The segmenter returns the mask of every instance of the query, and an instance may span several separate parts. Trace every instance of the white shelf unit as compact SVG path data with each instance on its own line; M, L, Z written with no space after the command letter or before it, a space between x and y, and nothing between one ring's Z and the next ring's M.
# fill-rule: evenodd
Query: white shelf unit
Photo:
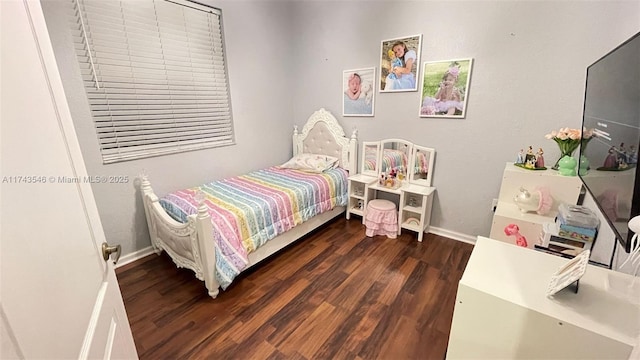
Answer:
M401 228L410 230L418 233L418 241L422 241L424 233L427 232L430 224L431 213L433 198L434 187L427 187L408 184L401 188L401 204L398 217ZM417 219L417 224L407 222L411 219Z
M552 275L570 260L521 248L479 236L458 286L452 324L446 358L511 359L525 358L539 359L628 359L637 343L640 333L640 288L632 276L590 265L581 279L577 293L570 287L549 298L546 293Z
M435 191L435 187L430 187L411 184L406 182L398 188L391 188L382 186L377 183L370 185L369 189L373 190L373 198L377 198L377 192L380 191L387 193L394 194L399 196L398 207L398 236L403 228L418 233L418 241L422 242L424 233L428 231L430 223L433 200L433 194ZM417 224L413 223L407 223L411 218L416 219Z
M579 178L575 176L560 176L557 171L549 169L545 170L528 170L517 167L509 161L505 167L497 205L493 219L490 236L493 239L513 244L517 241L514 236L509 236L503 231L508 224L516 224L519 228L519 233L526 238L527 248L532 248L537 244L542 228L542 224L548 222L554 222L558 212L558 207L560 203L576 204L578 200L582 186ZM514 198L520 191L521 186L532 193L539 187L546 187L554 200L550 212L544 215L540 215L535 212L522 213L514 202Z
M350 219L352 213L361 217L364 224L364 210L366 207L368 202L372 197L374 191L370 189L370 185L376 182L376 178L375 177L359 174L348 177L348 202L346 212L346 220Z

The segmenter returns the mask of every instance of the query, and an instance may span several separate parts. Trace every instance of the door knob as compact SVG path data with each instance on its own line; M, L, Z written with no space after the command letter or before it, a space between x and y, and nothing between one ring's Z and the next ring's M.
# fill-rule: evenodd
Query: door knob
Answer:
M114 246L111 246L105 242L103 242L102 245L102 251L103 259L106 261L110 258L111 254L115 253L115 258L112 263L116 264L117 263L121 254L121 246L122 245L118 244Z

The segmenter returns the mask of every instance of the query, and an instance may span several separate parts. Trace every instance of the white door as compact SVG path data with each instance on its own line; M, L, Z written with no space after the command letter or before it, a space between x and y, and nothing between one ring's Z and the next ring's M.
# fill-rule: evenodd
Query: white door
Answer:
M101 246L105 238L90 185L82 180L87 174L70 116L39 1L0 0L0 96L1 216L0 239L0 313L1 359L13 357L58 359L81 358L138 358L112 263L102 260Z

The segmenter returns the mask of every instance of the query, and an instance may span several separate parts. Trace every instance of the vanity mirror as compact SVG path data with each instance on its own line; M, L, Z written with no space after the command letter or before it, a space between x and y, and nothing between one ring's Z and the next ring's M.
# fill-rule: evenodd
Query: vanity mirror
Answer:
M408 174L408 166L412 152L413 143L412 143L402 139L385 139L380 142L381 151L379 152L378 163L379 172L378 177L383 174L387 174L393 170L397 175L395 176L404 181Z
M427 186L431 186L434 160L435 156L435 149L431 148L414 145L411 157L411 163L414 166L410 169L409 178L409 182L418 185Z
M380 148L380 142L376 141L377 142L363 142L363 146L361 166L361 174L376 177L378 176L378 169L377 165L378 161L378 156Z

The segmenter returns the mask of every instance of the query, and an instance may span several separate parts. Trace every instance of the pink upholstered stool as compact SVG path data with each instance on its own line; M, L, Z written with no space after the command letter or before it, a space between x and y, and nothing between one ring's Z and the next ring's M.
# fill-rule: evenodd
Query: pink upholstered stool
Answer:
M371 237L378 235L385 235L389 238L395 239L397 237L398 229L397 212L395 204L391 201L379 199L375 199L368 202L365 214L366 236Z

